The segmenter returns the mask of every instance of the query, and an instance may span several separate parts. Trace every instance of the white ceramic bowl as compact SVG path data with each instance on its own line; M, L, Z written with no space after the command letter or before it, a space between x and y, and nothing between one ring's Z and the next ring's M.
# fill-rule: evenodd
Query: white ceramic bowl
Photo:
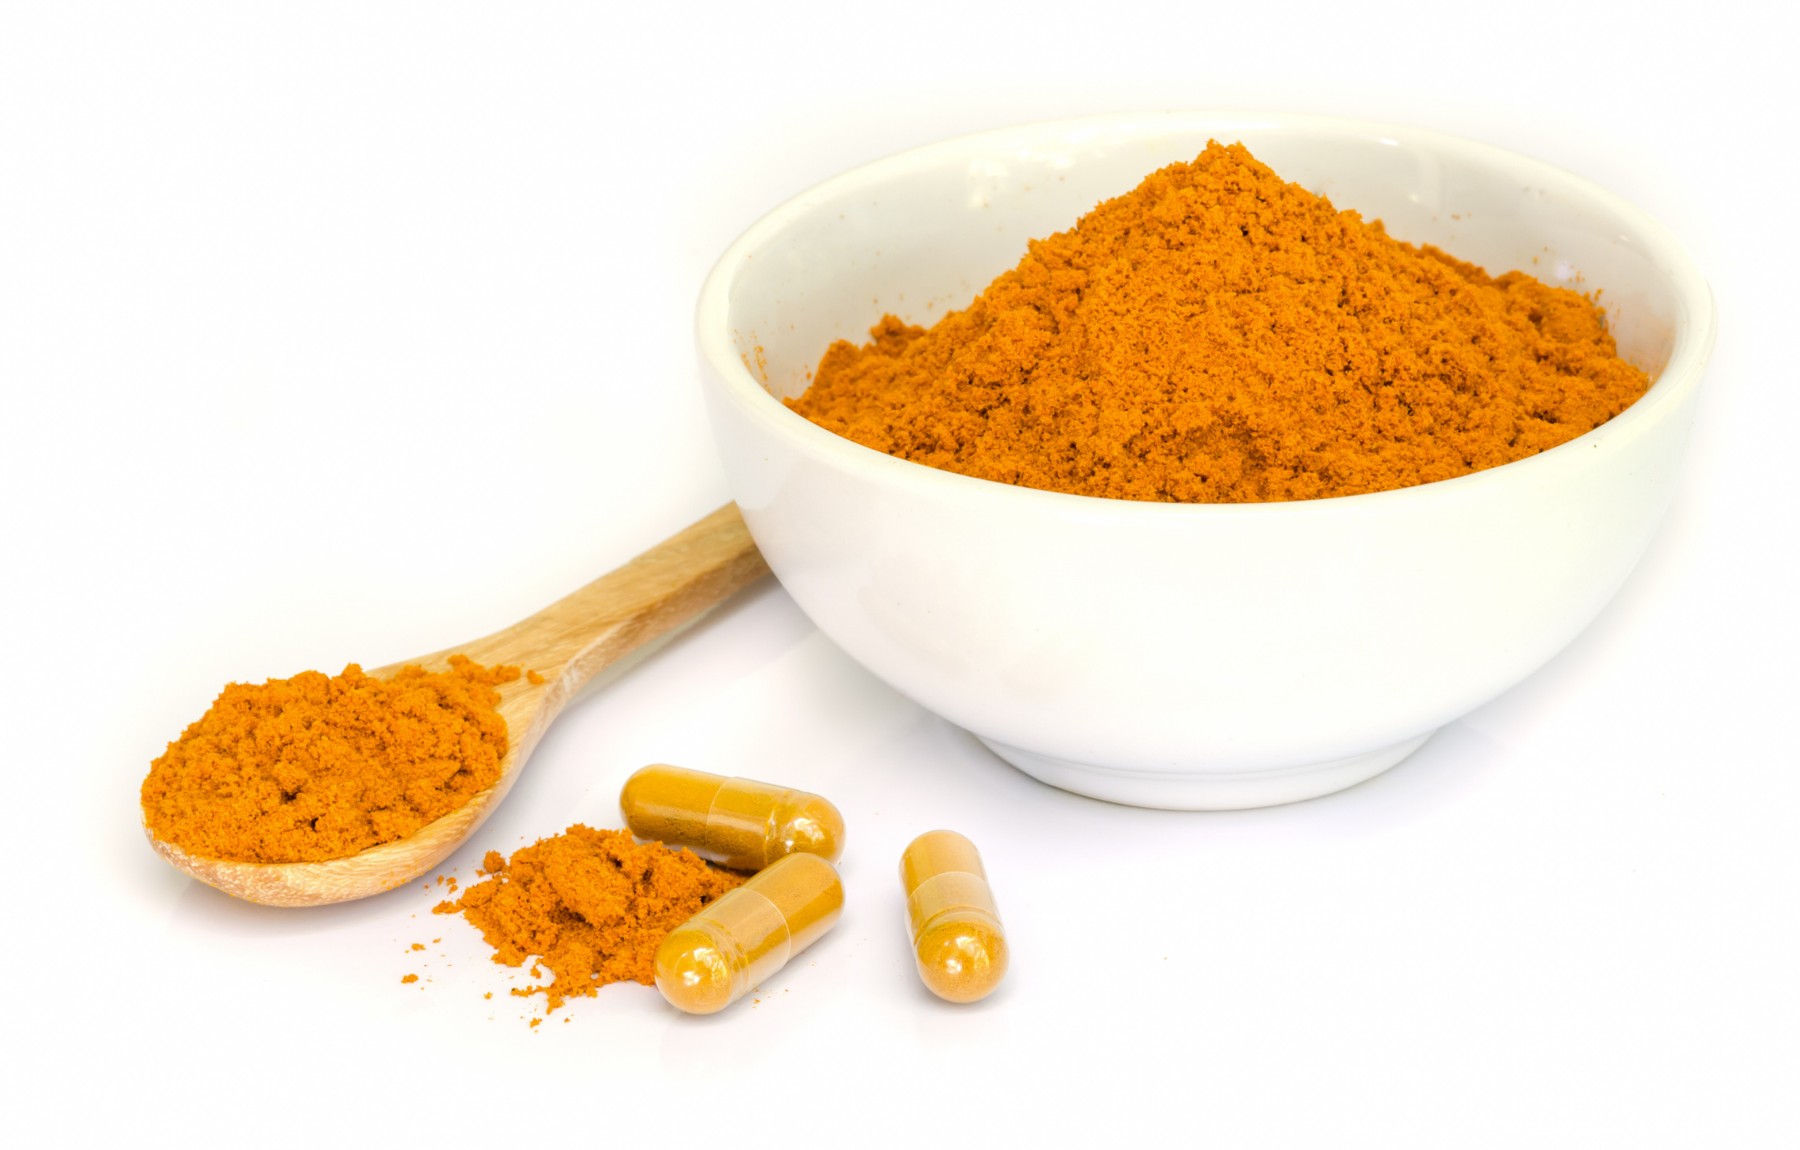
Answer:
M1440 727L1517 683L1569 643L1613 595L1643 552L1670 499L1717 321L1708 285L1666 230L1621 199L1560 169L1492 147L1404 127L1297 115L1175 113L1074 120L988 132L906 152L831 179L763 217L722 255L698 300L697 337L710 416L732 491L763 554L793 598L828 636L883 680L975 735L1017 768L1058 787L1122 803L1188 809L1254 807L1325 795L1394 765ZM1447 482L1337 499L1264 504L1187 505L1106 500L1007 486L898 460L827 432L785 409L776 397L800 394L832 339L860 341L885 310L924 324L967 302L1022 255L1027 239L1065 229L1102 199L1128 191L1153 169L1195 156L1213 138L1242 141L1277 172L1413 242L1431 242L1494 273L1522 267L1546 281L1600 290L1623 356L1654 374L1655 386L1631 408L1596 431L1535 457Z

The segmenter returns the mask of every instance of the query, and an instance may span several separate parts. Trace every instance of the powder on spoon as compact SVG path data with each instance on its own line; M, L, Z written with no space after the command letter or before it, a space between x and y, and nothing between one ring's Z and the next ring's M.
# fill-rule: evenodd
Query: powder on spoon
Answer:
M498 781L509 743L496 686L519 679L517 666L484 667L458 654L445 672L429 672L410 664L386 681L368 675L353 663L335 678L313 671L256 685L230 683L210 708L154 761L139 793L145 820L153 835L199 857L254 863L312 862L344 857L403 838L460 807Z

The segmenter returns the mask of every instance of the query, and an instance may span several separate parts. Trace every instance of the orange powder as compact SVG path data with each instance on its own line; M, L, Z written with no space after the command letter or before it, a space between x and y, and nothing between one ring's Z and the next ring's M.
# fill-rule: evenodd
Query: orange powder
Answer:
M1583 434L1630 406L1650 385L1646 374L1618 359L1600 308L1573 291L1548 287L1517 271L1495 278L1434 248L1411 246L1278 176L1241 146L1211 143L1198 159L1159 170L1127 195L1103 202L1066 232L1030 244L1028 255L969 304L926 330L887 315L862 348L839 340L824 354L810 389L788 406L824 428L891 455L975 477L1079 495L1176 502L1243 502L1321 498L1398 488L1459 476L1533 455Z
M389 681L370 677L353 663L335 678L311 670L289 679L227 686L209 710L154 762L139 791L144 817L153 834L199 857L257 863L307 862L338 858L406 837L459 807L497 781L509 741L495 686L518 679L517 667L485 668L458 654L444 673L407 665Z
M536 956L531 975L541 977L540 964L555 974L551 984L511 990L518 997L545 993L549 1012L561 1007L567 997L592 996L601 985L628 980L654 986L653 958L663 937L709 903L744 882L740 876L712 867L688 850L669 850L660 843L637 843L628 830L596 830L580 824L515 852L510 860L490 850L482 866L490 877L465 889L459 901L439 903L435 913L460 913L479 930L495 952L493 962L518 968Z

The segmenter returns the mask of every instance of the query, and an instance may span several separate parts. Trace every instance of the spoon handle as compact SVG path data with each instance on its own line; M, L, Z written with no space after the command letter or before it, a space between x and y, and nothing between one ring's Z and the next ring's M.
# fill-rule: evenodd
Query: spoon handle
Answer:
M458 649L482 665L515 664L535 670L554 683L551 692L566 698L602 670L724 600L769 571L735 504L730 503L622 566L516 624Z

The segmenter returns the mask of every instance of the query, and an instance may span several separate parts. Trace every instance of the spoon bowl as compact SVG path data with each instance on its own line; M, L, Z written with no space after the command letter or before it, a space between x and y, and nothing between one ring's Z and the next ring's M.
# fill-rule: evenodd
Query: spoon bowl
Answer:
M542 735L574 694L601 672L686 624L769 572L733 503L723 508L606 575L513 626L473 642L377 669L373 674L385 678L414 663L434 672L448 669L450 656L461 654L482 665L514 664L537 671L544 681L535 685L523 678L500 686L498 711L507 724L508 747L497 783L412 835L346 857L315 862L269 864L202 858L145 830L153 851L178 869L232 896L272 906L313 906L359 899L397 887L428 872L465 842L504 799Z

